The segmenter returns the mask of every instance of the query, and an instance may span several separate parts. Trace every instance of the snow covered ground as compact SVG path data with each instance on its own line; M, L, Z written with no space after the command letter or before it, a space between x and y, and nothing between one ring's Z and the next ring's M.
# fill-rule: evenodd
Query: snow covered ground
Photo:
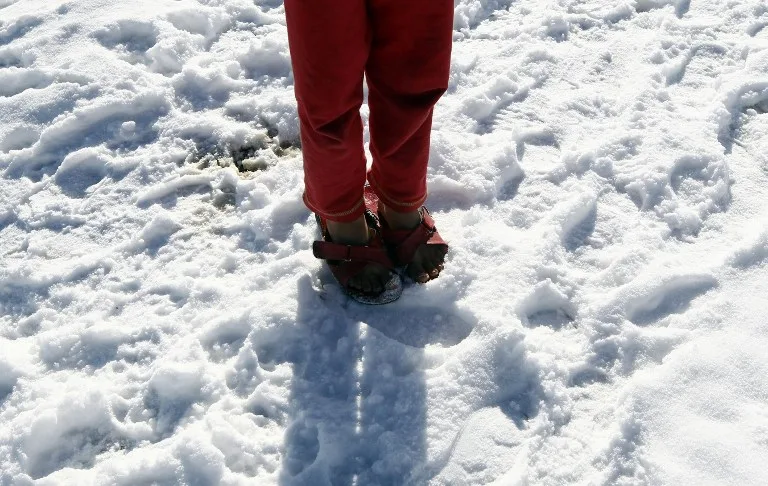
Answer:
M308 249L317 235L313 219L301 202L301 163L283 8L281 0L0 0L0 485L215 485L768 485L768 48L768 4L763 0L457 0L450 89L437 108L430 173L430 208L452 249L446 270L435 283L409 287L398 303L378 309L348 301Z

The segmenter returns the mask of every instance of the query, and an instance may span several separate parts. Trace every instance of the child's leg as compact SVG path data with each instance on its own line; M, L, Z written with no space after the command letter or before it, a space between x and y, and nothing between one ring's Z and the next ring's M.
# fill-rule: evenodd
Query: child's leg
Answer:
M305 179L305 202L310 209L326 220L328 233L334 242L349 245L366 245L369 240L369 229L363 215L365 209L363 195L366 173L362 124L359 112L363 99L363 75L370 48L371 33L366 3L362 0L285 0L288 33L300 122ZM390 271L382 265L369 264L347 282L349 288L373 294L382 292L391 277Z
M364 211L363 194L366 167L359 110L363 100L363 75L370 44L370 29L365 2L361 0L285 0L288 33L300 122L305 178L305 202L310 209L329 221L346 222L360 220Z
M450 0L370 0L372 39L371 50L366 69L369 92L371 147L373 166L367 177L382 202L382 215L393 229L409 229L419 225L421 218L418 210L427 197L426 176L429 153L433 106L447 89L452 41L454 2ZM425 282L440 275L446 248L424 245L420 247L407 269L408 275L416 281Z
M374 163L368 179L386 206L400 212L416 211L426 199L426 173L429 150L433 106L447 88L451 53L454 5L452 0L415 1L411 0L370 0L371 24L373 37L366 72L369 89L371 148Z

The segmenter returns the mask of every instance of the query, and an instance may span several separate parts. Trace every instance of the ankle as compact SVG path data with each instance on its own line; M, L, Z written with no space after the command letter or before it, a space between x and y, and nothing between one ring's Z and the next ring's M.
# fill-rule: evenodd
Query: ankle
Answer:
M365 218L363 216L351 222L342 223L331 221L326 221L326 226L329 234L332 241L336 243L348 245L364 245L368 243L370 239L370 232Z
M382 216L390 227L395 230L408 229L412 229L418 226L421 222L421 215L418 209L406 212L399 212L392 209L380 202L380 211Z

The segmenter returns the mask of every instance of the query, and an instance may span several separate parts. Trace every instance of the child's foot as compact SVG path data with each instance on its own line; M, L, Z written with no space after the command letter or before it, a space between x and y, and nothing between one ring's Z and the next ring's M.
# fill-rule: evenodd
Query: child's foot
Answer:
M326 220L326 227L332 241L343 245L364 246L368 244L372 235L364 216L350 223L340 223ZM375 263L369 263L360 273L349 279L348 286L352 289L370 295L377 295L382 293L391 277L390 272L386 267Z
M447 253L447 246L443 245L429 245L424 243L419 246L410 262L406 268L406 274L413 280L420 283L425 283L438 277L444 266L444 260ZM379 209L381 216L386 222L390 229L395 230L409 230L418 227L422 220L422 213L418 210L403 213L395 211L385 206L383 202L380 202Z

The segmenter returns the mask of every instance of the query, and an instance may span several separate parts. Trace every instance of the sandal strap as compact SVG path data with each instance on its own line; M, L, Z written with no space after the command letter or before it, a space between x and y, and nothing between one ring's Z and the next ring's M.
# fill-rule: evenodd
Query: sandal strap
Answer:
M382 232L386 242L391 245L395 246L395 255L397 264L404 264L413 260L415 253L422 244L430 244L447 245L438 232L433 219L426 207L420 207L421 221L419 225L413 229L403 230L393 230L389 228L383 229Z
M378 236L374 238L369 246L347 245L325 241L315 241L313 244L313 253L316 258L332 261L376 263L388 268L393 268L392 262L385 248L381 244L377 245Z

